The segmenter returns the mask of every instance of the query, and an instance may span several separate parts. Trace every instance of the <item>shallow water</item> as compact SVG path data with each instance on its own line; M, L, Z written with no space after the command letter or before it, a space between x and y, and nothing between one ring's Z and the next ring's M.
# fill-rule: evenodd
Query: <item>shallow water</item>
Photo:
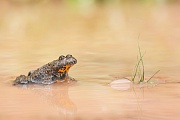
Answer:
M1 7L0 30L0 106L0 119L53 119L72 120L70 119L85 120L100 119L107 120L112 119L117 120L121 119L126 120L175 120L180 119L179 110L180 112L180 89L179 85L180 57L179 39L180 25L179 23L180 17L177 13L180 8L178 4L169 5L165 4L149 5L125 4L120 6L116 5L96 7L96 5L85 8L71 8L65 5L59 6L54 4L32 5L12 5L7 3L3 3L5 7ZM78 61L77 65L73 66L69 72L70 76L75 78L77 82L69 84L65 83L58 83L46 86L34 85L12 86L11 81L21 74L26 74L31 70L35 69L57 58L62 54L70 54L76 57ZM145 53L144 60L146 77L152 76L157 70L161 70L153 79L156 83L143 88L137 85L127 84L122 85L115 81L115 84L108 84L115 80L119 80L125 77L130 77L134 66L136 62L136 58L138 53L137 40L139 32L141 34L139 42L143 53Z

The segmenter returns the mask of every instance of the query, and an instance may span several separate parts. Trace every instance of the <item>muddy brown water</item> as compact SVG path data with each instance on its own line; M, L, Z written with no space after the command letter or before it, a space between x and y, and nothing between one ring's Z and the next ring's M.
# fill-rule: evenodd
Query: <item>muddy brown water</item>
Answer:
M12 120L17 119L22 120L26 119L59 120L121 120L176 120L180 119L180 85L179 81L180 63L180 33L180 17L177 11L180 9L179 5L171 5L160 3L156 5L149 5L126 4L122 6L115 5L102 7L94 6L75 8L70 9L70 6L60 6L51 4L35 5L13 5L7 3L1 8L0 28L0 120ZM51 85L32 85L12 86L11 82L17 76L21 74L26 74L31 70L35 69L57 58L62 54L72 54L79 62L70 69L69 75L78 81L70 84L62 83L58 83ZM117 81L123 78L131 76L132 71L135 64L138 52L137 39L139 33L141 34L139 42L143 53L145 53L144 60L146 77L150 76L158 70L161 70L153 79L155 82L147 87L140 88L139 86L126 83L121 84ZM111 81L115 83L110 85Z

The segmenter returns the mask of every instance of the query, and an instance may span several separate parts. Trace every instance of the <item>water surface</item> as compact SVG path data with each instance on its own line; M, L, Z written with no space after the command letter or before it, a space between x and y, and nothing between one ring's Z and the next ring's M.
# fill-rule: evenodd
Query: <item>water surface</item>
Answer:
M100 6L93 5L89 7L71 8L65 4L61 6L52 4L24 5L14 5L6 3L6 6L1 7L0 30L0 106L0 120L13 119L17 119L21 120L26 119L40 119L69 120L73 119L78 120L89 120L96 119L108 120L110 119L117 120L121 119L126 120L176 120L180 119L180 95L179 79L180 63L180 53L179 42L180 23L179 25L180 16L177 14L180 8L178 4L171 5L162 3L153 5L139 4L108 5ZM26 74L31 70L35 69L57 58L62 54L71 54L77 58L78 63L70 69L69 75L77 80L77 83L65 84L67 83L58 83L51 85L44 86L38 85L32 85L12 86L11 81L21 74ZM114 87L108 84L113 81L121 79L125 77L130 77L137 58L138 51L137 40L139 33L141 34L139 42L143 53L145 53L144 60L146 77L149 77L158 70L162 70L152 80L161 81L147 87L141 88L137 85L130 84L126 90L121 90L121 84Z

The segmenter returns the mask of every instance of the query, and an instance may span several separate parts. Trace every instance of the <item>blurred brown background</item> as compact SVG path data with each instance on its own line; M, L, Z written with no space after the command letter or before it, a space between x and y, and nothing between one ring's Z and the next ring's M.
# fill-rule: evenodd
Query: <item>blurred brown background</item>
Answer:
M0 120L15 119L22 120L26 119L35 120L45 119L58 120L62 118L62 120L90 120L94 119L113 120L117 120L121 119L126 120L177 120L180 118L179 113L180 109L179 98L180 89L179 84L180 58L180 4L179 0L0 0L0 109ZM71 68L69 75L78 81L75 86L70 86L55 84L48 86L35 85L29 86L23 85L19 87L12 86L11 81L21 74L27 74L28 72L56 59L62 55L72 54L79 62ZM132 89L123 84L118 85L116 81L113 87L108 84L112 81L126 77L130 77L133 69L137 61L138 49L138 41L142 51L145 69L145 77L152 76L157 70L161 70L153 79L152 87L148 87L140 88L139 85L134 85ZM120 91L123 87L127 91ZM141 38L138 39L139 33Z
M72 74L78 77L88 74L83 77L94 75L95 78L98 75L120 74L123 76L130 76L137 57L138 51L137 42L138 36L140 33L140 38L139 42L143 53L145 53L145 57L144 57L146 69L150 74L160 68L162 75L167 73L171 76L174 76L179 69L180 52L179 48L180 38L180 15L178 11L180 11L180 4L178 0L0 0L0 46L1 74L9 74L16 75L21 73L26 74L31 69L37 68L46 63L55 59L62 54L73 54L78 60L78 64ZM79 76L83 71L84 73Z

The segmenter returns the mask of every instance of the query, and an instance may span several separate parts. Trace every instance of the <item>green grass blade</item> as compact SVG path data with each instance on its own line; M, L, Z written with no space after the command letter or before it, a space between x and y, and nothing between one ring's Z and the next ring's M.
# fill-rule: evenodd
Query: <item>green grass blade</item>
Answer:
M138 68L144 55L142 55L139 60L135 67L135 72L133 76L132 75L132 80L134 83L134 80L137 74L138 70Z
M142 74L141 78L139 82L143 82L145 78L144 75L145 77L144 73L145 75L144 70L144 63L142 57L140 46L138 41L138 45L139 55L141 59L142 69Z
M155 72L147 81L147 84L157 73L161 70L159 70Z

